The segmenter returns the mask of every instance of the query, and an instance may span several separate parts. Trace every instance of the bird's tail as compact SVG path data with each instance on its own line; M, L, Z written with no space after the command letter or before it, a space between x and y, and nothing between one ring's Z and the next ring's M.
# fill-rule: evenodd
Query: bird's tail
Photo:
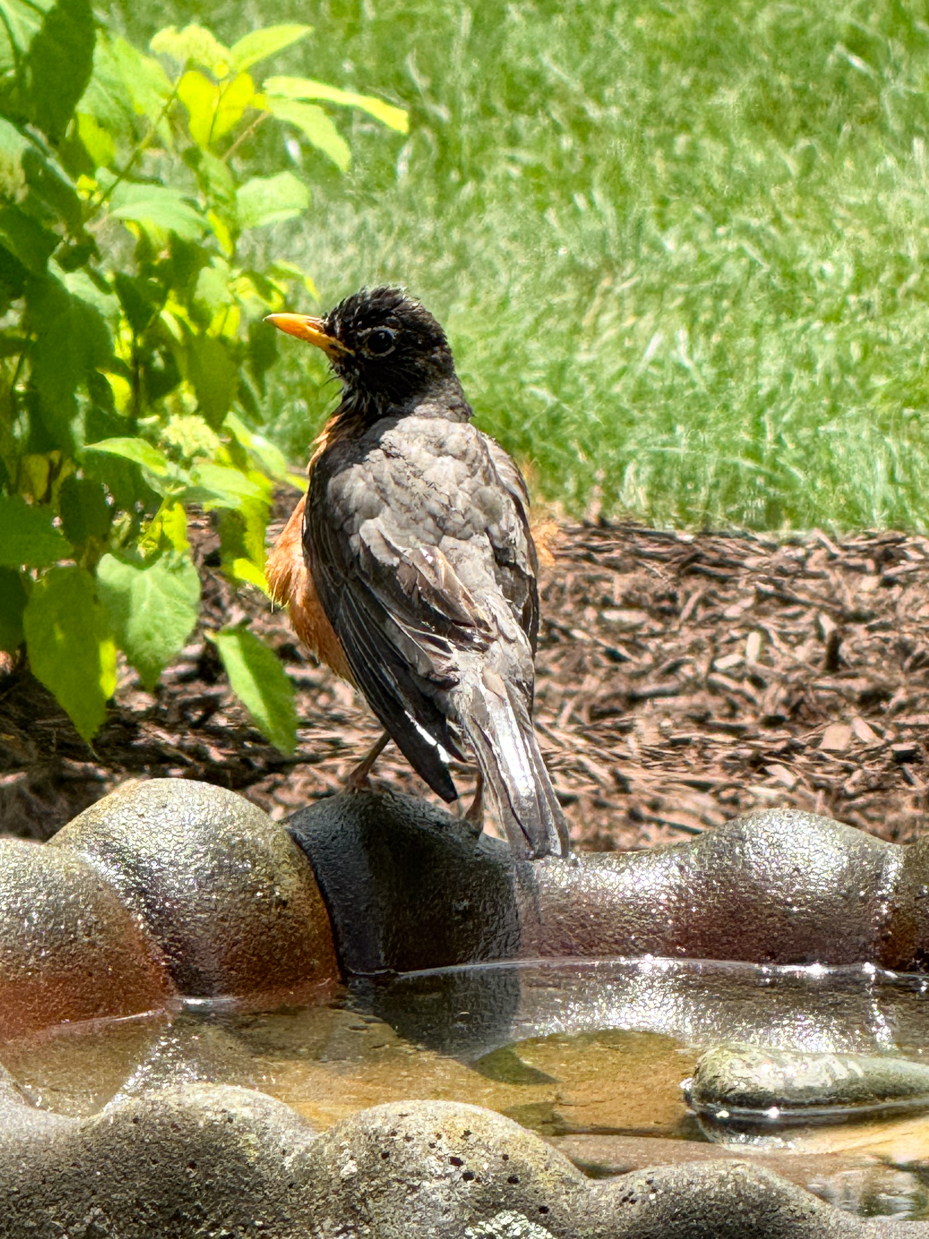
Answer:
M547 855L566 856L569 850L567 825L537 744L528 707L518 691L499 680L499 690L488 685L485 678L482 690L472 694L468 710L461 712L461 723L476 757L488 792L514 852L535 858Z

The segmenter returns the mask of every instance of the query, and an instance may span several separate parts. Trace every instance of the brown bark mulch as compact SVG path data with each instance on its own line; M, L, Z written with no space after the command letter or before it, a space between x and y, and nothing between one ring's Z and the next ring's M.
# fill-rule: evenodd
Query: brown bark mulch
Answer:
M585 524L562 527L555 547L556 563L544 572L536 715L540 739L578 846L599 849L638 847L687 838L746 809L780 804L815 810L900 842L914 839L924 822L929 782L929 539L893 533L861 534L835 541L820 532L783 541L753 535L667 533L634 525ZM130 777L166 776L207 779L242 791L277 817L338 790L347 772L379 732L359 695L299 650L285 614L271 611L259 593L236 598L216 571L216 539L204 521L195 542L205 581L204 624L211 629L247 618L279 651L296 686L301 744L291 760L264 743L226 686L213 646L198 632L153 695L142 691L132 670L126 667L115 706L92 748L82 743L51 697L20 667L0 669L0 830L43 838L109 789ZM391 745L377 764L375 783L423 794L425 789ZM459 770L463 791L474 783L471 769Z

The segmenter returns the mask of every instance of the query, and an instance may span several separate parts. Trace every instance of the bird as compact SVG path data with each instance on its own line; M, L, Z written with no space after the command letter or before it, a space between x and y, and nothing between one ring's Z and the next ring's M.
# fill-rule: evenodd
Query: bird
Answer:
M448 765L471 751L478 767L478 789L466 816L480 825L486 795L515 854L531 858L568 855L567 825L540 751L532 722L536 648L539 628L538 555L530 525L528 488L516 463L498 443L475 426L443 327L425 307L401 288L382 286L349 295L322 318L282 312L267 316L275 328L322 349L342 386L341 400L314 444L308 469L308 487L268 556L266 575L273 599L288 604L296 635L318 658L360 689L385 732L349 778L349 787L364 787L375 760L391 738L433 792L450 804L459 796Z

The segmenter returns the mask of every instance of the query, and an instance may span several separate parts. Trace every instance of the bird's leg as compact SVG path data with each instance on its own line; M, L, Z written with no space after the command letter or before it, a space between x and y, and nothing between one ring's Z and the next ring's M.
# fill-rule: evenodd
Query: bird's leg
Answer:
M355 791L365 789L368 785L368 777L378 758L390 740L390 735L385 731L376 742L357 766L351 771L346 780L346 789Z
M477 775L477 783L474 797L471 804L465 814L465 820L479 827L483 824L483 795L484 779L482 773L479 768Z

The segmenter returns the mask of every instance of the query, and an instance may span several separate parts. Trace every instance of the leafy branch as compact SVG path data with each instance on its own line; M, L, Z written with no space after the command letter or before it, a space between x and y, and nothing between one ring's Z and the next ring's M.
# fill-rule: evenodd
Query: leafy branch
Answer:
M396 132L406 131L406 113L384 101L302 78L271 77L255 85L254 66L311 36L308 25L279 25L251 31L229 48L199 24L159 31L146 52L96 26L87 0L61 0L36 6L9 0L0 13L0 651L24 650L33 673L53 692L87 741L103 725L120 651L149 691L188 639L199 617L200 585L186 534L190 508L210 512L219 532L222 570L242 588L264 589L265 530L275 483L294 480L282 455L262 433L265 376L277 357L274 333L263 317L314 293L311 276L283 260L255 269L242 256L253 233L304 213L310 201L310 185L290 167L254 175L245 152L260 129L270 124L343 170L352 156L329 110L359 108ZM273 654L250 632L235 627L212 635L233 686L266 736L283 751L293 751L296 725L290 683Z

